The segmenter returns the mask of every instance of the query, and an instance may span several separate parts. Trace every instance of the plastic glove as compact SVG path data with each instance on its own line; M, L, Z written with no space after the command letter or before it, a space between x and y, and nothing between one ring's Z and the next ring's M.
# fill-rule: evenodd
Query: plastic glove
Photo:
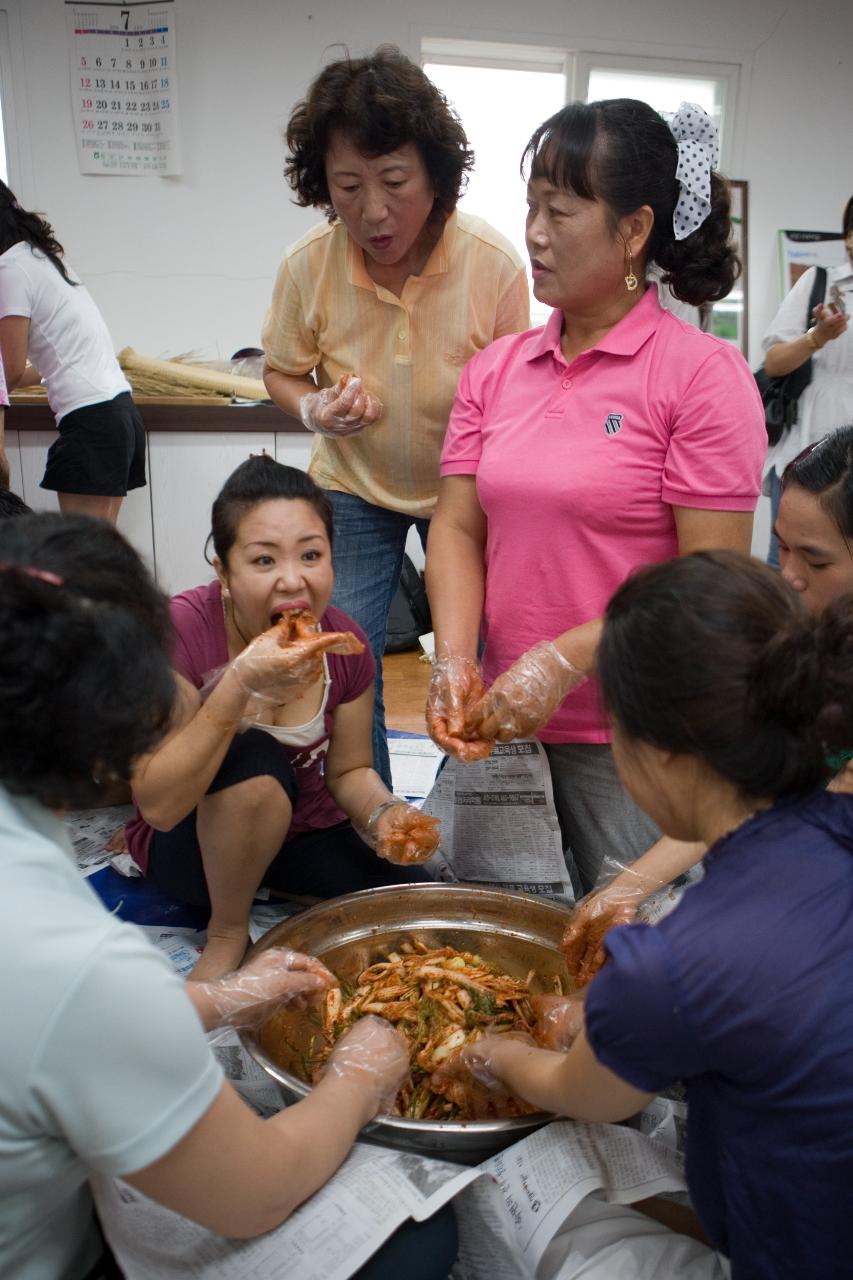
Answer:
M512 666L498 678L470 713L469 720L472 729L482 740L506 742L531 735L550 720L570 690L581 684L587 677L563 657L551 641L538 644L520 656Z
M442 750L466 763L486 758L490 753L492 744L478 739L468 728L468 718L471 710L480 700L485 690L478 662L472 658L445 654L435 658L433 662L427 700L426 721L429 734Z
M311 1004L318 1004L327 990L339 984L334 975L317 959L284 947L268 949L238 970L213 981L198 984L199 990L203 992L218 1015L220 1026L247 1028L262 1025L279 1007L300 1010Z
M232 669L242 689L264 702L282 705L303 695L311 686L323 678L323 653L328 652L355 654L363 652L364 646L351 632L318 632L290 640L286 628L276 624L255 638L232 662Z
M594 892L580 901L573 911L561 943L568 971L573 977L578 988L586 986L605 962L605 954L602 943L607 932L613 927L632 922L646 894L639 890L634 892L621 886L609 886Z
M486 1034L468 1043L451 1055L432 1073L430 1081L432 1088L455 1103L474 1119L485 1119L505 1112L507 1099L514 1098L517 1112L532 1112L537 1109L520 1101L502 1081L494 1062L495 1049L509 1041L516 1041L535 1048L534 1039L522 1032Z
M333 386L305 394L300 401L301 420L308 430L323 435L333 437L343 437L355 434L378 420L383 410L382 401L364 390L360 379L357 375L346 374Z
M584 1011L584 996L580 992L567 997L550 994L534 994L530 999L531 1006L537 1015L537 1022L534 1032L534 1038L537 1044L546 1049L563 1051L568 1049L583 1027Z
M404 800L396 797L378 808L372 813L362 834L365 841L383 858L395 864L406 865L421 863L431 858L440 846L439 819L425 814Z
M339 1038L323 1069L322 1077L330 1077L353 1086L372 1103L371 1115L391 1112L398 1091L410 1071L409 1050L402 1036L397 1033L390 1022L375 1015L367 1015L359 1020Z

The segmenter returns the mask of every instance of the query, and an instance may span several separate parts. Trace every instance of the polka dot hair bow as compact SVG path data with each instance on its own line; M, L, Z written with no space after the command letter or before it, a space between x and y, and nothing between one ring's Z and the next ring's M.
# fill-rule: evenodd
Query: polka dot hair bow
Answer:
M676 240L681 240L693 233L706 219L710 211L710 176L718 161L718 135L714 123L705 111L696 104L683 102L674 114L664 116L676 141L678 150L678 163L675 176L680 185L680 193L673 215L673 228Z

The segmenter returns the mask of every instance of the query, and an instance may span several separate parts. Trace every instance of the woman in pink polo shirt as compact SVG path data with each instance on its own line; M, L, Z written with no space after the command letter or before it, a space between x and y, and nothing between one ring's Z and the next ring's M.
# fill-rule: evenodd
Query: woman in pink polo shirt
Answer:
M730 244L729 189L714 171L718 145L713 124L700 108L684 103L670 124L643 102L622 99L567 106L535 131L524 156L529 170L527 236L536 297L555 309L544 328L498 340L469 362L462 374L442 455L441 491L430 535L427 577L438 649L427 711L431 734L444 749L464 760L486 756L495 742L537 734L550 760L558 811L577 889L592 889L608 854L622 862L646 850L659 833L622 790L612 764L609 729L593 678L601 615L612 593L635 567L701 549L749 550L766 442L762 407L751 373L738 350L663 311L645 269L656 263L675 297L696 306L727 295L740 267ZM476 654L483 639L482 676Z

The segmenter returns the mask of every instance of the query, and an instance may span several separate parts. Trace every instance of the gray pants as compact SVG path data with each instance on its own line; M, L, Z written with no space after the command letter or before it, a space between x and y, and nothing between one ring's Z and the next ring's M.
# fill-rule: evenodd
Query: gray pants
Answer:
M609 879L623 867L636 859L661 837L661 832L651 820L632 800L619 780L609 745L578 743L552 744L544 743L544 747L549 760L556 808L562 831L567 864L577 895L589 893L599 882Z

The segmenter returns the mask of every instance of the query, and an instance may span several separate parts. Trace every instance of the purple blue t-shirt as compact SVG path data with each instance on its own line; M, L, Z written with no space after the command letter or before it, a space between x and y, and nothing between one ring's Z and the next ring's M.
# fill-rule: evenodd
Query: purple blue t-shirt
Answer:
M329 606L320 621L323 631L352 631L364 645L364 653L357 655L327 654L330 682L322 732L314 743L301 747L280 746L291 762L299 788L287 840L307 831L333 826L346 819L329 792L324 782L324 764L332 732L335 708L341 703L353 701L373 685L375 664L365 635L357 623L341 610ZM179 594L169 602L174 630L173 668L189 682L201 690L212 674L229 662L220 584L215 581ZM137 813L127 824L126 836L130 853L144 873L147 868L152 829Z
M688 1090L687 1176L694 1204L712 1245L731 1258L734 1280L840 1280L853 1274L853 797L820 792L761 812L708 851L705 878L687 892L675 912L653 928L639 923L614 930L604 944L610 959L590 987L586 1004L586 1033L597 1059L633 1087L653 1093L680 1079Z

